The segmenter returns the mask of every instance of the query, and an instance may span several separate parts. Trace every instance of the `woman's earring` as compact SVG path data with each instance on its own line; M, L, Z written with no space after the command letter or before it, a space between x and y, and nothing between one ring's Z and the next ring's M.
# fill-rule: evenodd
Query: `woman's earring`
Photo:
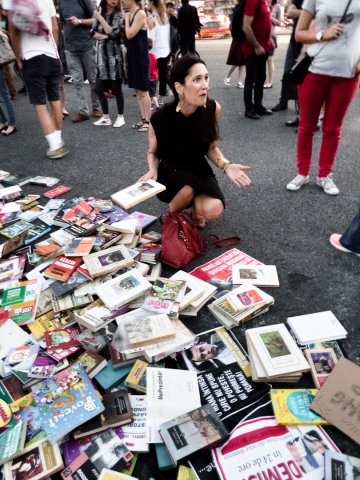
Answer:
M176 111L177 113L180 112L182 105L184 101L184 96L183 92L181 92L177 95L179 95L179 101L176 107Z

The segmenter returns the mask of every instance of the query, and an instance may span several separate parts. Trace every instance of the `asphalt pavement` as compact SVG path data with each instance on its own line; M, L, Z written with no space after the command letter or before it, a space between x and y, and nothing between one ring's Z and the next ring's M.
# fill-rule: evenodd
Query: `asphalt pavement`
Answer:
M325 194L315 183L317 160L322 133L316 133L314 143L314 155L310 184L297 192L288 192L285 187L287 182L296 175L296 134L293 128L284 127L284 122L296 116L292 101L289 105L289 110L255 121L244 118L243 90L236 88L236 73L233 74L231 86L225 86L223 80L227 70L226 61L230 40L197 40L197 49L207 64L210 75L210 96L220 102L222 110L220 149L229 160L251 166L252 186L239 189L220 172L216 174L225 193L227 208L221 219L207 226L203 234L214 233L220 236L237 235L241 237L240 249L266 264L277 265L280 279L280 288L267 290L275 299L275 304L268 313L234 330L242 342L245 328L284 322L288 316L331 310L350 333L344 345L351 360L360 364L359 338L360 305L359 286L360 258L354 255L342 254L331 247L328 240L330 233L342 232L357 211L359 204L359 150L360 118L359 95L354 99L344 123L341 142L334 169L334 179L340 190L340 195L333 197ZM130 90L125 85L125 126L119 129L92 126L92 120L74 125L67 118L64 123L64 138L71 153L63 160L49 160L45 158L46 145L33 110L25 96L19 95L15 102L19 132L9 137L0 137L0 168L19 175L37 175L56 176L73 190L66 196L93 195L105 198L116 191L135 182L146 170L147 135L133 130L130 126L139 120L138 109ZM276 71L273 89L265 90L264 105L270 108L277 103L280 91L280 81L288 36L281 36L275 56ZM196 332L218 325L205 307L197 319L185 322ZM161 214L167 207L154 198L134 208L148 213ZM359 454L359 447L344 436L330 430L345 453ZM225 251L212 248L187 268L188 271ZM76 97L71 84L66 86L67 109L76 114ZM46 188L25 186L25 192L44 192ZM115 99L110 99L110 109L113 120L116 115Z

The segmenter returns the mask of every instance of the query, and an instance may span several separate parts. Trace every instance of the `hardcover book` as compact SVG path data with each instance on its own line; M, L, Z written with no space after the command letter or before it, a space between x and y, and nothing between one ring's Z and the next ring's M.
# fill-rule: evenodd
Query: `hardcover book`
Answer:
M137 183L115 193L111 197L114 202L118 204L123 208L128 209L152 197L165 190L166 188L165 186L157 182L152 180L148 180L147 182L141 183Z
M228 438L229 434L225 426L214 410L209 404L193 410L164 423L160 427L160 433L173 461L174 467L180 461L194 453L203 450L212 448L222 443Z
M95 278L95 277L107 274L125 267L129 266L134 262L128 251L122 244L117 246L113 247L88 255L84 257L84 262L91 275Z
M98 415L104 411L104 407L99 398L87 375L82 367L76 365L68 368L58 373L53 377L37 383L32 389L35 401L41 413L42 426L51 442L55 442L80 425Z
M68 258L65 256L59 256L44 272L44 276L50 278L61 281L66 282L80 265L81 265L82 261L82 257L76 258Z
M101 432L109 428L114 428L132 422L133 418L133 413L129 398L129 394L125 391L117 391L115 392L104 394L102 401L105 408L104 412L96 417L85 423L73 432L73 435L75 439Z
M59 471L63 468L63 464L59 447L56 443L52 444L47 440L43 440L26 448L20 456L4 465L5 480L31 480L41 480L49 477Z
M107 360L102 356L94 352L85 351L77 358L73 365L80 365L86 372L91 379L104 368L105 368L107 364Z
M328 425L328 422L310 410L310 404L314 399L318 391L317 389L271 389L270 392L272 404L276 420L279 425Z
M114 310L138 297L150 289L151 285L135 268L129 271L95 287L95 290L97 294L103 302L110 310Z
M232 266L232 280L234 285L250 284L258 286L269 287L279 287L279 280L276 267L275 265L242 265L236 264Z
M337 357L333 349L329 348L325 348L323 349L305 349L304 354L310 365L311 369L311 374L316 387L316 388L320 389L324 384L335 367L337 361Z

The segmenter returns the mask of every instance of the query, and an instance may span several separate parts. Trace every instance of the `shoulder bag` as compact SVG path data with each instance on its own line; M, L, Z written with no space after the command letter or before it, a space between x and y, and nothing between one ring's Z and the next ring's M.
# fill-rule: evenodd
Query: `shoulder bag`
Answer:
M326 41L314 56L307 55L307 52L301 53L296 62L287 75L289 80L297 84L302 84L309 70L309 68L315 56L319 54L328 44ZM343 23L348 10L350 6L352 0L348 0L348 2L339 23Z
M15 61L15 56L14 52L6 35L0 33L0 65L2 66L6 65Z

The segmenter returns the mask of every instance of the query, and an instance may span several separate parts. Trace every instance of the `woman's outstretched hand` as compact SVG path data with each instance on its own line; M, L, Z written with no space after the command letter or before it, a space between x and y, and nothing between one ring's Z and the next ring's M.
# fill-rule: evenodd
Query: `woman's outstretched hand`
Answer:
M252 167L248 166L242 166L244 165L230 163L226 168L225 172L228 177L238 186L248 186L252 183L250 179L245 172L245 170L248 170Z
M146 182L151 179L152 180L156 181L157 179L157 171L155 170L149 170L146 174L139 178L137 182L143 183Z

